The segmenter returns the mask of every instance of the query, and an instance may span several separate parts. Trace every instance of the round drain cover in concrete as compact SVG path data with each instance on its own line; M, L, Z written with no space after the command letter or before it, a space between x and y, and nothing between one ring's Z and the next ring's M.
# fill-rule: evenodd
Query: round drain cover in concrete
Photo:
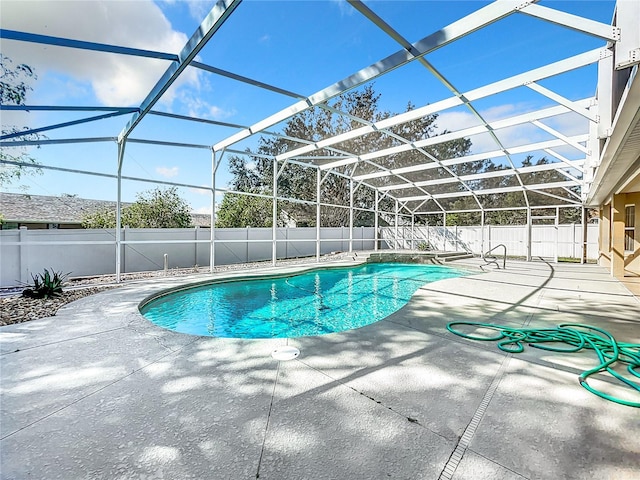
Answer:
M275 349L272 353L272 358L282 361L292 360L298 357L300 353L299 349L291 346L285 346Z

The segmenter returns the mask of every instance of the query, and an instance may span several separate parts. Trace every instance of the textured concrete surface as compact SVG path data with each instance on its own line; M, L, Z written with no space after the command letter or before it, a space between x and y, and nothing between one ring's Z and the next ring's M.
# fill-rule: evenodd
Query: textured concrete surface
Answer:
M507 268L425 285L404 308L382 321L357 330L317 337L263 340L220 339L177 334L154 326L138 314L137 304L147 296L168 287L200 280L204 277L162 279L124 286L68 305L54 317L0 328L1 394L0 476L4 479L40 478L45 479L408 479L640 479L640 409L618 405L594 396L579 385L576 375L597 363L594 353L558 354L529 348L521 354L506 355L491 342L476 342L452 335L445 328L449 321L468 320L515 326L552 326L567 322L586 323L606 329L622 341L640 343L640 301L599 266L508 262ZM629 391L602 374L590 382L611 393L632 398ZM274 348L289 344L302 350L296 360L279 362L270 357ZM479 262L466 260L464 265L477 270Z

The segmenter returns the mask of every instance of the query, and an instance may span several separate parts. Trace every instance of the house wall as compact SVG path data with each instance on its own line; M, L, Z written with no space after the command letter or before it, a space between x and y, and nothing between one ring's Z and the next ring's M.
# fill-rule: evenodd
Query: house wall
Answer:
M600 265L609 269L611 268L611 202L600 207L599 251L598 261Z
M599 263L610 269L612 275L617 278L622 278L626 276L640 276L640 192L614 194L610 203L600 206L601 218L601 225L599 239ZM625 210L628 205L635 205L635 239L633 251L625 251L624 247L625 229Z
M633 252L625 256L625 268L626 272L634 276L640 276L640 192L633 193L627 193L625 200L626 204L631 204L635 205L635 239Z
M38 222L21 222L7 221L0 224L0 230L13 230L18 229L24 227L31 230L56 229L77 229L82 228L82 225L78 223L64 223L56 224L55 223L56 227L53 226L54 224Z

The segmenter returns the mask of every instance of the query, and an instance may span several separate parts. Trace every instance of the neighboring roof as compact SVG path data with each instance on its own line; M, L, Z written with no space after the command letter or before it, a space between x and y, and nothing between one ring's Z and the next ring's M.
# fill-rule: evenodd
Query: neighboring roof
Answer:
M6 222L35 223L81 223L83 215L108 208L116 209L116 202L99 200L94 200L68 196L61 197L5 193L0 193L0 212Z
M5 222L34 223L81 224L84 215L109 208L115 210L117 202L87 199L69 196L58 197L22 194L0 193L0 212ZM210 215L191 213L194 226L210 227ZM130 203L122 203L127 206Z

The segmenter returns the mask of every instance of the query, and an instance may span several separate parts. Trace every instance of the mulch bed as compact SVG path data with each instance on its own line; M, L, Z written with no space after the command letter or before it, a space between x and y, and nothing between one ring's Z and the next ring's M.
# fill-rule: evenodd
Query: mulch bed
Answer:
M14 295L3 298L0 298L0 326L10 325L43 318L54 316L60 307L68 303L113 287L114 286L100 286L98 287L91 287L63 292L60 296L46 299L36 299L24 297L20 295Z

